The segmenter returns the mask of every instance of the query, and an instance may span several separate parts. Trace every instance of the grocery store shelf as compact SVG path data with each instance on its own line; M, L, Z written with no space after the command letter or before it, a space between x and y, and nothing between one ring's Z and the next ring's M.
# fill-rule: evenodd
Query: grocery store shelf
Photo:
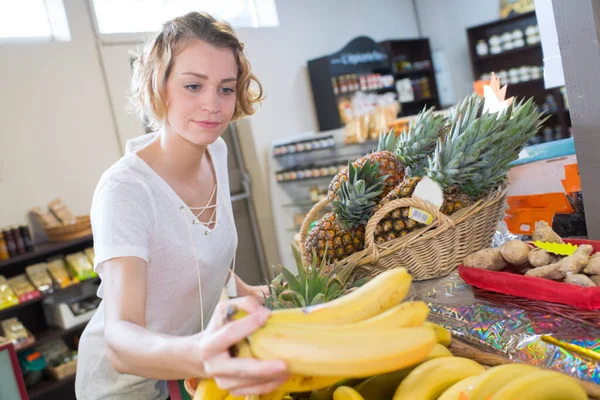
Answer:
M54 328L50 328L43 332L37 335L35 342L25 346L16 348L16 351L21 351L44 344L51 341L62 338L72 333L80 331L84 329L88 322L86 322L75 326L69 329Z
M10 258L6 260L0 261L0 270L5 267L20 263L34 262L41 257L46 257L60 253L73 247L84 245L89 242L91 246L92 239L93 241L92 234L78 239L62 242L51 242L39 245L35 245L35 250L32 252Z
M494 59L508 55L513 54L524 52L531 50L537 49L541 50L541 44L533 44L535 45L530 45L510 50L504 51L500 53L496 54L488 54L490 55L476 57L474 60L476 62L481 62Z
M59 380L50 380L44 379L34 386L28 389L28 393L30 400L38 398L44 395L49 392L69 384L73 385L75 381L75 374L66 378Z
M25 302L20 303L16 305L0 310L0 318L3 314L7 314L15 310L41 302L45 299L52 296L57 293L67 290L76 286L85 284L89 282L97 283L100 281L100 277L87 280L83 281L77 284L72 285L63 289L57 289L52 292L53 293L43 294L39 297Z

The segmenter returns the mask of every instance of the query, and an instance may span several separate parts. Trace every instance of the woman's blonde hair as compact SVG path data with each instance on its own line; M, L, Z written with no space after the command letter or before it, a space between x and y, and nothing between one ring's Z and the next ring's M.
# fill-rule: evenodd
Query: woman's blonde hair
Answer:
M230 24L220 21L205 13L192 12L167 22L163 26L162 30L146 43L141 54L137 55L133 63L132 95L132 106L143 120L147 121L148 126L154 129L160 128L167 115L165 96L165 84L172 68L174 57L184 48L187 41L195 39L203 41L217 48L229 48L233 51L238 68L236 99L236 104L233 120L238 120L255 112L253 105L260 102L263 98L262 86L258 80L251 72L251 66L243 51L244 45L238 38ZM258 91L256 92L250 88L252 81L256 84Z

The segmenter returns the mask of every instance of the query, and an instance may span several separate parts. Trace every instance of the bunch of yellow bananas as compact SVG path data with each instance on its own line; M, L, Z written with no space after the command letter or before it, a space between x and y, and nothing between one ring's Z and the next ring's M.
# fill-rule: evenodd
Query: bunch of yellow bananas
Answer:
M237 346L238 357L252 357L265 360L275 359L285 361L293 376L274 393L260 396L236 397L220 390L213 380L202 379L193 400L275 400L290 399L289 393L310 392L310 400L457 400L466 394L470 400L514 400L516 392L520 400L533 399L588 399L576 381L564 375L518 364L493 368L487 371L475 361L453 356L443 345L450 345L451 334L442 327L426 321L429 309L425 303L417 301L403 302L413 280L404 268L399 268L384 272L353 292L330 302L310 308L275 310L265 325ZM567 397L542 397L548 387L553 389L547 393L568 393ZM538 383L550 376L553 382ZM534 397L527 397L526 393L535 393ZM244 318L240 312L235 318ZM528 384L536 389L525 388Z
M449 357L429 360L414 368L396 372L394 377L401 379L394 382L391 374L371 378L354 387L340 386L336 388L331 399L336 400L533 400L584 400L588 398L581 386L572 378L557 372L542 370L533 366L522 364L510 364L494 367L487 370L472 360L458 357ZM393 391L393 383L399 384Z

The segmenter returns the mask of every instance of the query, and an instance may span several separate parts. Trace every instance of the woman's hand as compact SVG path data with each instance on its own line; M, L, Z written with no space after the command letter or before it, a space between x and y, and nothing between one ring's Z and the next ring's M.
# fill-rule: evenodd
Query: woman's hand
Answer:
M252 296L247 296L219 303L206 330L200 334L201 340L201 357L204 367L205 377L213 378L221 389L226 390L236 396L243 396L268 393L274 390L285 382L289 377L286 364L281 361L262 361L250 358L239 358L231 357L229 349L265 324L269 316L270 312L259 303L258 299ZM245 311L248 315L241 319L229 322L230 314L237 310Z
M244 297L249 296L258 299L260 303L264 305L265 301L265 297L269 297L269 288L267 285L253 286L247 284L236 275L234 275L236 281L236 285L238 297Z

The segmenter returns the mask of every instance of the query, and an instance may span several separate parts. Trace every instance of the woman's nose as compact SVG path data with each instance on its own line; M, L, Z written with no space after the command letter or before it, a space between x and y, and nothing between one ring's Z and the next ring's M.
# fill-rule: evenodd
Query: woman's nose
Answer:
M201 98L201 106L203 110L208 112L212 114L219 112L220 108L219 101L217 94L207 90Z

